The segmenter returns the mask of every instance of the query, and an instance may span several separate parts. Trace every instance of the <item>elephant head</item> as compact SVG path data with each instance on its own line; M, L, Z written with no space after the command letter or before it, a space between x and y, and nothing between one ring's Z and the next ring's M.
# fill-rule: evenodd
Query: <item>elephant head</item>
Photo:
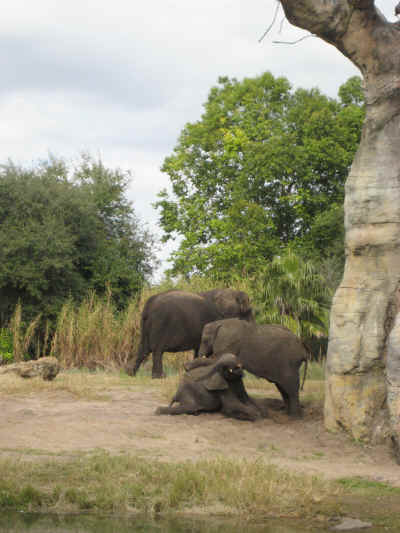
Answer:
M218 332L222 325L222 321L216 321L205 325L202 332L200 348L199 349L199 357L207 357L213 355L213 348Z
M229 289L215 289L203 295L209 295L213 300L218 312L222 318L240 317L242 319L253 321L252 307L251 307L248 295L244 291L240 291L227 288Z
M229 388L229 383L235 381L242 379L243 375L243 371L242 366L235 354L227 353L219 357L209 373L200 380L207 390L212 391L221 391Z
M199 355L207 357L213 354L217 356L223 353L231 353L240 355L241 343L243 335L250 335L254 325L246 321L234 318L211 322L205 325L202 332L201 341L199 349Z

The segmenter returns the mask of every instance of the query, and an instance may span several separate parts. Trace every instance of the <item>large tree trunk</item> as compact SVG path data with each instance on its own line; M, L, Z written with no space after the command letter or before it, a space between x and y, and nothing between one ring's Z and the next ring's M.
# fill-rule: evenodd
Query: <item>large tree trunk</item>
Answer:
M280 0L289 21L319 36L336 47L359 67L364 79L367 111L360 145L347 180L345 194L346 265L343 280L336 293L332 306L326 380L325 425L331 429L345 428L354 438L369 441L378 441L390 435L398 447L400 436L400 319L395 321L397 309L395 299L400 279L400 25L388 22L374 5L374 0Z

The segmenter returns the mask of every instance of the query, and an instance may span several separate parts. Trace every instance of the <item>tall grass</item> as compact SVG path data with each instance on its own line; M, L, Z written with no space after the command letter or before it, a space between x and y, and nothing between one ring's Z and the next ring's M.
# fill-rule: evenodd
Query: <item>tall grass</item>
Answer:
M39 315L25 327L22 320L22 307L20 303L18 303L10 322L10 329L12 337L13 360L16 362L23 361L35 338L36 331L40 322L40 315Z
M65 303L58 317L56 329L51 344L50 355L56 356L65 368L78 367L96 368L100 367L108 369L124 366L130 354L134 351L140 329L140 300L133 300L126 310L122 312L117 311L112 301L111 293L102 298L91 292L79 306L70 300Z
M61 364L66 368L102 368L106 369L125 368L129 359L135 357L140 339L140 321L144 305L147 299L153 295L162 291L175 288L192 292L199 292L209 290L215 287L212 282L203 278L194 278L190 282L182 280L174 284L170 280L152 288L145 288L139 296L133 299L127 309L123 311L118 311L113 304L111 292L102 298L91 292L79 306L72 301L67 301L59 314L55 333L52 340L50 354L58 358ZM174 372L181 368L183 362L192 356L187 352L177 356L173 354L165 356L167 364ZM238 284L237 289L246 290L242 283Z
M217 287L222 288L227 285L200 277L194 277L189 280L174 281L168 280L151 288L144 288L140 295L133 298L126 310L120 311L114 306L111 292L101 297L92 292L79 304L71 300L66 301L59 313L55 327L51 332L48 323L39 332L40 316L26 326L23 322L21 304L17 306L9 327L13 341L13 361L22 361L28 352L36 356L51 355L57 357L64 368L80 368L85 367L91 369L100 368L107 369L126 368L127 362L135 357L140 339L141 316L146 300L153 295L172 288L194 292L206 291ZM255 284L249 278L242 278L230 283L229 287L247 292L253 304L255 315L262 317L262 312L258 312L257 306L260 306L260 294L256 294ZM182 354L165 354L166 367L174 373L181 369L184 361L192 357L190 351Z
M61 510L65 512L90 511L118 514L132 513L165 514L201 509L246 518L250 517L257 518L268 516L311 517L318 513L333 514L338 508L337 500L344 497L346 489L336 484L313 477L291 474L261 461L220 459L170 464L124 454L116 456L99 450L97 453L75 459L60 461L45 460L41 462L0 460L0 509L39 510Z

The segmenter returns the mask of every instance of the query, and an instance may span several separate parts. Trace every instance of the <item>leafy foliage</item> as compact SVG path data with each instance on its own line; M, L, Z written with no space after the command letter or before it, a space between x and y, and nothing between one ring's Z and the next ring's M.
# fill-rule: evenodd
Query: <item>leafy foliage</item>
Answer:
M310 262L305 261L289 249L281 256L276 256L258 275L254 281L253 293L256 299L260 322L277 323L286 326L303 339L310 339L314 336L327 336L328 328L329 310L332 294L321 275Z
M142 229L131 205L124 196L130 180L130 173L107 169L102 163L84 155L75 168L69 168L64 160L52 158L31 169L19 167L10 162L0 168L0 288L2 297L0 303L0 322L6 325L19 301L23 304L25 320L29 321L40 312L43 319L54 318L65 300L70 297L80 301L87 293L88 289L94 289L101 294L109 286L118 305L123 307L130 296L140 290L146 278L151 274L153 261L152 248L154 240L148 232Z
M317 217L325 214L333 204L342 205L344 181L359 141L364 114L361 85L358 78L352 78L340 89L340 101L324 96L318 89L293 91L286 77L275 78L268 72L256 78L239 81L225 77L219 79L217 86L211 89L201 120L185 125L173 154L165 159L162 170L169 175L173 191L172 195L163 190L156 205L161 210L160 223L164 231L163 241L182 236L180 247L172 256L172 274L207 274L215 278L230 278L235 272L240 274L256 272L291 242L307 239Z
M9 329L5 328L0 328L0 364L9 362L13 360L13 342L12 333Z

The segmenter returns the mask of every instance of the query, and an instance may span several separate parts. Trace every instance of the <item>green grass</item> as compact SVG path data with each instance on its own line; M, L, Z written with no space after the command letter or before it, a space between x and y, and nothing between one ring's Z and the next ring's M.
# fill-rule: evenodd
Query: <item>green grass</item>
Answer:
M365 491L376 491L380 493L384 492L388 492L398 494L400 497L400 487L394 487L383 482L365 479L360 477L351 477L347 478L342 478L336 481L337 483L346 488L354 490Z
M332 517L345 516L359 516L383 527L400 527L400 508L399 503L400 489L375 481L358 478L344 478L338 481L327 481L314 476L293 474L261 460L228 460L224 458L194 462L167 463L155 460L150 461L129 454L113 455L101 450L94 453L64 457L62 461L50 458L36 462L22 458L0 460L0 513L12 510L27 512L66 513L87 512L123 516L142 514L150 517L201 514L235 517L241 520L262 520L272 517L296 518L310 521L310 526L316 519L322 522Z
M308 364L306 380L324 380L325 378L325 363L323 362L310 361ZM301 376L303 371L304 370L301 370Z
M150 461L127 454L115 456L100 451L83 457L69 458L62 462L51 460L34 462L21 459L0 461L0 511L15 509L26 511L57 511L68 512L87 511L122 514L138 512L152 515L156 513L168 514L201 508L228 515L261 517L276 516L310 517L315 513L333 513L337 511L336 497L346 490L335 483L323 481L315 477L293 475L261 461L252 461L219 459L210 461L186 462L172 464L156 461Z

